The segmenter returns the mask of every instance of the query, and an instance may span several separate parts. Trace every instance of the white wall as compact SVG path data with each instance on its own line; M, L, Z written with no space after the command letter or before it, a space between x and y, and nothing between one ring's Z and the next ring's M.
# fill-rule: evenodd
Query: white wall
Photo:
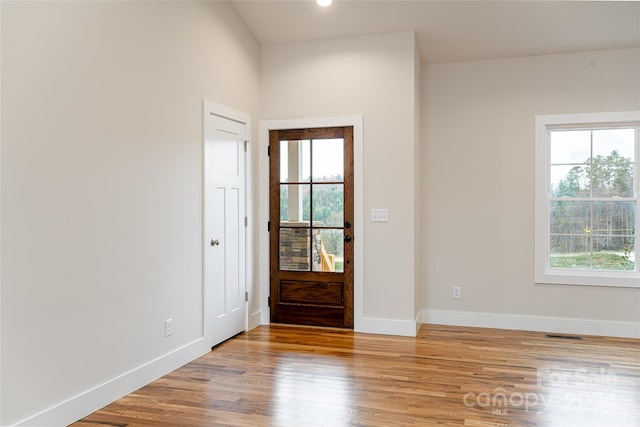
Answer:
M640 49L610 51L435 65L423 67L423 190L424 226L422 235L425 251L422 257L425 291L422 302L428 321L481 324L506 327L571 329L584 333L622 333L640 336L640 290L534 284L534 115L546 114L640 110ZM451 299L451 286L462 286L462 300Z
M28 420L26 424L63 425L175 367L206 350L196 346L202 336L202 99L207 99L251 114L256 122L259 116L259 45L227 2L2 2L2 379L2 426ZM175 321L173 337L164 338L164 320L170 317Z
M363 114L364 123L364 304L363 311L365 318L414 322L414 168L414 136L415 38L412 32L294 43L263 45L261 51L261 78L262 119L271 120ZM371 208L389 208L389 223L370 223Z

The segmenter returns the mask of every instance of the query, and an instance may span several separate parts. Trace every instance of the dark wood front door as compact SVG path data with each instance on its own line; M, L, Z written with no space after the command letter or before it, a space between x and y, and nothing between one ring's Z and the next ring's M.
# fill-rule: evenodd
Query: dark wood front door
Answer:
M272 322L352 328L353 322L353 127L337 127L270 131L270 306Z

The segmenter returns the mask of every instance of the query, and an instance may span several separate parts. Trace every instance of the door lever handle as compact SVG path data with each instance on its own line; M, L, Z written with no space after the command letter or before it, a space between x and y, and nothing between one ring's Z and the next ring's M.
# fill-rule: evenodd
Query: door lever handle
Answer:
M211 239L211 246L219 246L220 243L218 239Z

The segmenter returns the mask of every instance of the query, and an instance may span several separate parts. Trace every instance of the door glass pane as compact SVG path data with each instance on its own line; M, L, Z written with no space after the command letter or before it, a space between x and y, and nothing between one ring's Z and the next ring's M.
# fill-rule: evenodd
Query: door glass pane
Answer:
M280 229L280 241L279 246L280 266L280 270L295 271L310 271L310 232L309 228L303 227L288 227Z
M280 183L291 182L309 182L310 178L310 140L300 140L298 141L280 141Z
M313 229L313 248L312 252L313 260L313 271L324 272L344 272L344 229Z
M310 184L281 184L280 189L280 219L281 223L289 223L294 224L305 223L307 226L310 219L310 211L309 207L310 199Z
M319 139L313 140L312 148L313 152L313 161L312 165L313 177L313 182L344 182L344 139Z
M325 226L342 227L344 222L344 184L312 184L313 203L313 226Z

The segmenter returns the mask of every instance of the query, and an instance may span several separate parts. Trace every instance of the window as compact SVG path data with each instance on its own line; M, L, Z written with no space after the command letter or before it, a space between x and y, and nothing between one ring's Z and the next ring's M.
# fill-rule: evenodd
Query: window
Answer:
M640 287L640 268L637 255L640 243L637 237L640 221L638 213L640 185L637 171L640 160L640 112L542 116L536 116L536 164L535 279L537 283L632 287Z

